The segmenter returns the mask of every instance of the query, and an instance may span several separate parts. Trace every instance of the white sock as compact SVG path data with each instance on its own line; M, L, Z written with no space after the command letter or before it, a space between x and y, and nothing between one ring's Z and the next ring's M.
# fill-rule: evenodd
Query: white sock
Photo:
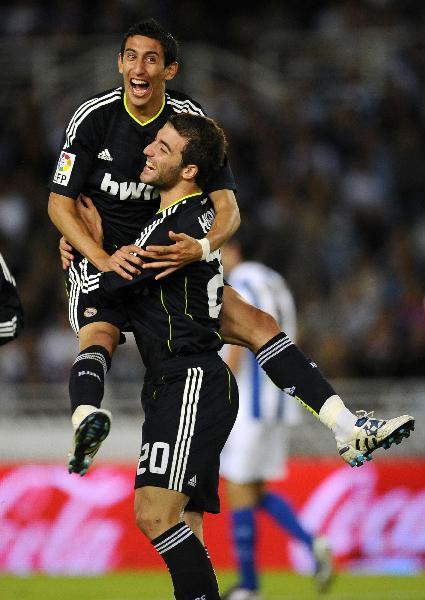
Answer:
M320 421L333 431L337 439L343 441L348 441L351 437L353 429L358 417L356 416L347 409L342 400L338 395L334 395L328 398L319 411L319 417Z
M75 410L73 414L71 419L74 430L75 431L78 427L85 417L94 412L99 410L98 408L92 405L79 405Z

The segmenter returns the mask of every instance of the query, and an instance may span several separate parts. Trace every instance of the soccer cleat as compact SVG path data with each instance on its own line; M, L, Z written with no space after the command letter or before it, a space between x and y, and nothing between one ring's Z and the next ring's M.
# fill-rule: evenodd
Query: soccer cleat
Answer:
M68 467L69 473L78 473L81 477L85 474L92 463L95 455L103 442L109 434L111 425L111 414L108 410L102 409L98 409L85 417L81 422L77 428L74 435L74 446L72 450L69 454Z
M350 439L342 441L337 439L337 448L343 460L353 467L362 466L364 459L368 461L372 459L372 453L378 448L382 447L387 450L393 444L400 444L403 438L407 438L414 429L415 419L407 414L387 420L373 418L373 411L368 413L363 410L355 412L358 418L353 428L352 436Z
M331 550L327 539L323 537L316 537L313 541L312 551L315 563L314 577L319 592L326 592L334 576Z
M231 589L221 597L221 600L262 600L262 597L258 591L259 590L251 590L243 588L236 586Z

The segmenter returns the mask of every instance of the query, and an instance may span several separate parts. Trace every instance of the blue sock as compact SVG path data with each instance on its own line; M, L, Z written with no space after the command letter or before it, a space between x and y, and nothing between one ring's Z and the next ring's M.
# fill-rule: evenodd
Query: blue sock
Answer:
M292 536L304 543L311 549L313 541L313 536L304 529L299 520L296 514L290 505L285 499L278 495L273 493L267 492L263 497L259 505L259 507L269 514L276 522Z
M258 578L255 563L256 527L255 520L255 509L248 508L232 511L231 516L231 521L232 533L238 566L240 580L238 585L249 590L258 590Z

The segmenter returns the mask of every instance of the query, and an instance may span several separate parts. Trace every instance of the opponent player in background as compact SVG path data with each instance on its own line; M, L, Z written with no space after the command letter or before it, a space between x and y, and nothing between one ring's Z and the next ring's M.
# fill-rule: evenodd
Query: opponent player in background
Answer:
M101 271L112 270L128 281L142 268L140 259L129 250L114 252L117 247L130 243L159 206L158 191L151 185L138 181L144 160L142 150L152 140L171 114L183 112L204 113L199 104L179 92L165 91L166 84L177 72L177 44L171 34L150 18L131 27L124 38L118 60L119 69L123 76L123 86L100 94L84 103L77 109L65 131L62 150L50 184L49 213L51 220L76 251L68 272L69 310L70 322L79 339L79 353L71 369L69 385L73 428L77 433L81 424L89 414L92 427L90 434L100 443L109 432L111 415L101 408L105 377L123 331L128 330L125 311L113 305L95 309L91 294L91 282L87 275L85 258ZM388 421L353 415L321 374L316 364L305 356L279 327L274 318L246 302L229 286L224 286L221 331L226 341L248 347L254 352L260 365L279 388L292 390L293 395L334 432L338 450L344 460L352 466L361 465L365 457L381 445L387 446L409 435L414 421L408 414ZM227 160L223 167L208 180L205 189L214 205L215 217L210 230L198 240L181 233L169 235L178 242L170 247L150 247L141 253L143 259L162 257L157 266L165 269L160 277L181 266L205 258L229 239L239 225L239 214L234 194L235 183ZM94 242L77 212L75 201L82 192L92 198L103 222L103 244ZM83 465L77 465L71 456L70 469L83 474Z
M293 411L300 408L294 399L276 387L266 376L250 352L240 346L225 345L221 354L235 376L239 389L239 412L234 426L222 452L220 471L224 479L229 507L231 534L238 570L238 583L223 596L223 600L261 600L260 589L256 557L257 547L257 513L262 511L269 515L281 529L308 547L315 565L314 576L319 590L324 591L329 585L333 572L330 547L325 537L316 537L304 527L290 503L283 495L269 491L266 486L269 481L282 479L286 473L286 461L288 448L289 424L297 418ZM297 320L294 298L282 276L257 260L259 245L253 227L245 227L243 222L241 228L222 248L222 259L226 280L251 303L273 315L281 327L292 340L296 340Z
M16 287L16 283L1 253L0 254L0 345L3 345L15 339L19 334L23 326L23 310L20 298Z

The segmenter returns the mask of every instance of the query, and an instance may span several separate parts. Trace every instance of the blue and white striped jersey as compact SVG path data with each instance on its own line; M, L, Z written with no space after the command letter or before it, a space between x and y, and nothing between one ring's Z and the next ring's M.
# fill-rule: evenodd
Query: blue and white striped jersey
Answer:
M295 342L297 325L296 310L293 296L282 276L275 271L260 263L246 261L236 266L227 278L228 282L250 303L271 314L277 321L288 336ZM293 419L293 411L297 410L296 403L273 384L258 364L254 354L248 350L244 350L243 355L236 378L239 386L240 406L239 410L242 417L268 421ZM221 353L226 360L226 345Z

